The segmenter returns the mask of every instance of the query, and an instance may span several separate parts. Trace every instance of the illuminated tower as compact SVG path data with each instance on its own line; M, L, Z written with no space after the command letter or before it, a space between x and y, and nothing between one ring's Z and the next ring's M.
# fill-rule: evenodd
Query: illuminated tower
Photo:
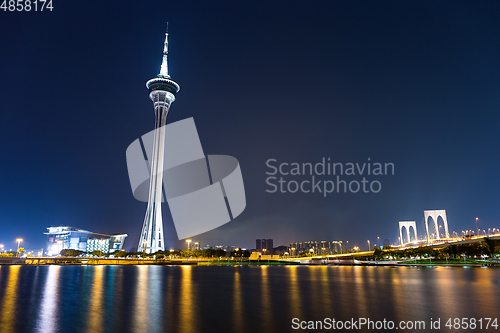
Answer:
M168 54L168 24L167 29L164 46L162 62L160 72L157 77L147 81L146 86L149 90L149 97L153 101L156 119L152 153L150 163L150 180L148 204L137 252L153 253L159 251L164 251L164 241L162 217L161 205L162 201L162 189L165 134L165 128L167 116L170 106L175 100L176 93L180 90L180 86L169 77L167 59Z

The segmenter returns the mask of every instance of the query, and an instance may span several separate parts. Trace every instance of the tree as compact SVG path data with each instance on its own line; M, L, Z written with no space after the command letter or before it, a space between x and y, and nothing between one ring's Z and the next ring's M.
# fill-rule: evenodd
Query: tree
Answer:
M374 249L374 254L373 254L376 259L379 260L383 257L382 256L383 251L379 248L381 247L375 246Z
M484 241L486 245L486 248L491 258L495 257L496 252L496 248L500 241L489 238L487 238L485 236Z
M95 256L101 257L103 254L103 252L99 250L94 250L96 251L92 251L91 253L94 257Z
M22 256L25 251L25 249L21 247L21 249L20 247L17 251L17 255L18 257Z
M114 255L115 258L122 258L127 257L127 252L123 250L122 250L115 252Z
M60 251L60 255L62 256L75 257L82 255L84 252L79 250L69 249L64 249Z
M218 257L226 257L226 253L227 254L225 250L219 249L218 248L215 252L215 256Z

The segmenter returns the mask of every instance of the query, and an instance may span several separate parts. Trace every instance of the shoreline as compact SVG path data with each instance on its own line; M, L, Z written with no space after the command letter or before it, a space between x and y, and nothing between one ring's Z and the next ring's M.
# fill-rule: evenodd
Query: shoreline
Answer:
M85 258L73 258L57 257L55 258L0 258L0 266L4 265L43 266L53 265L70 266L92 266L103 265L110 266L151 265L174 266L182 265L199 266L285 266L293 265L294 266L367 266L406 267L500 267L500 262L488 261L471 260L464 262L460 262L453 260L446 262L439 260L435 262L429 261L369 261L347 260L335 260L335 262L326 262L318 260L248 260L244 261L230 260L169 260L131 259Z

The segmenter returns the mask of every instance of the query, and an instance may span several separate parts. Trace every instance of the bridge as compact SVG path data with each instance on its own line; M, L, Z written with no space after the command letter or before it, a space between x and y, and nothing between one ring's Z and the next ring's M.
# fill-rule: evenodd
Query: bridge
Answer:
M397 248L399 249L416 248L423 245L427 247L436 248L443 248L454 245L463 245L483 242L487 239L496 240L500 240L500 232L495 234L486 235L480 236L480 235L468 237L446 238L440 239L430 243L420 243L416 242L412 243L407 243Z

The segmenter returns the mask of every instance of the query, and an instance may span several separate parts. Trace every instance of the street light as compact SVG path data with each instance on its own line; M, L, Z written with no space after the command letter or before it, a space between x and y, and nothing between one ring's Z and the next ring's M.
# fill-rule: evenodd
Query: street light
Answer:
M377 246L380 247L379 240L379 236L377 236Z
M368 251L370 251L370 242L371 241L367 240L368 246Z
M19 252L19 248L20 244L23 240L24 239L18 238L19 239L16 239L17 245L17 249Z
M0 244L1 252L5 251L4 250L4 244Z
M477 235L479 235L479 231L477 223L478 222L478 218L476 216L476 225Z
M193 241L191 239L187 239L186 242L188 243L188 247L187 249L189 252L190 248L190 243Z

